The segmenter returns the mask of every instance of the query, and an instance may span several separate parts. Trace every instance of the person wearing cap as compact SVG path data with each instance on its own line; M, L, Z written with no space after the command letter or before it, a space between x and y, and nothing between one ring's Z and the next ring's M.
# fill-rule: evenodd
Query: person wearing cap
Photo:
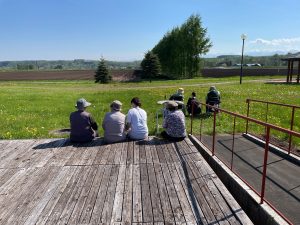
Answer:
M132 108L128 111L126 121L126 130L128 133L128 137L131 139L135 140L139 140L146 139L148 136L147 116L147 113L141 108L141 103L139 97L135 97L131 100L131 104Z
M77 111L71 113L70 116L70 123L71 127L70 136L70 140L73 142L88 142L93 140L97 135L98 126L97 124L90 113L86 111L86 108L92 104L88 102L83 98L79 98L81 99L78 99L76 105Z
M162 137L170 140L179 141L183 140L186 136L185 119L185 117L182 111L178 109L178 104L174 101L170 101L166 104L167 108L170 112L165 118L162 125L165 129L161 134Z
M206 104L217 107L218 108L221 102L220 99L220 93L216 88L215 86L211 86L209 89L209 90L206 97ZM206 107L206 111L207 113L213 111L211 107L210 109L207 105Z
M126 139L126 135L124 131L125 125L125 116L121 111L122 104L120 101L116 100L111 103L110 108L111 108L111 112L106 113L102 124L102 128L104 129L104 141L107 143L111 143L124 141Z

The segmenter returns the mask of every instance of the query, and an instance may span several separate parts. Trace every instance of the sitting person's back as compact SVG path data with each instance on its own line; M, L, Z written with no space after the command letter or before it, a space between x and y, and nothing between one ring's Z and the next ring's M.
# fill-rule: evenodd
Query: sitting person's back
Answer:
M116 142L123 141L127 138L124 131L125 127L125 115L119 111L121 111L121 108L122 104L120 101L116 100L111 103L110 108L111 108L111 112L106 113L106 114L103 121L102 126L104 130L104 141L108 143L112 143Z
M77 101L77 102L75 106L78 110L70 114L70 123L71 127L70 136L70 140L73 142L88 142L92 140L96 137L97 133L96 132L98 128L97 124L93 118L91 114L85 111L86 107L90 106L92 104L88 102L84 99L82 98Z
M170 96L169 100L180 101L184 101L184 90L183 88L179 88L177 91L177 92Z
M188 99L187 106L187 110L190 115L193 114L193 115L198 114L202 113L201 112L201 110L200 101L196 99L196 93L194 92L192 92L192 96Z
M140 98L134 97L131 101L132 108L129 110L127 116L126 121L126 125L128 132L129 139L138 140L144 139L148 137L147 115L147 113L141 108L141 103L139 99Z
M217 104L221 103L220 102L220 92L218 91L217 90L214 86L211 86L208 93L207 92L206 103L207 105L209 102L213 102Z
M206 100L206 104L219 108L220 106L221 101L220 100L220 93L216 88L215 86L211 86L208 93L207 94ZM206 107L206 112L210 112L214 111L214 109L207 106ZM217 111L218 113L218 110Z
M186 136L185 121L185 117L182 111L178 109L178 105L175 101L172 101L168 102L167 107L170 112L164 119L163 123L163 127L166 130L161 133L161 134L163 138L174 140L183 140Z

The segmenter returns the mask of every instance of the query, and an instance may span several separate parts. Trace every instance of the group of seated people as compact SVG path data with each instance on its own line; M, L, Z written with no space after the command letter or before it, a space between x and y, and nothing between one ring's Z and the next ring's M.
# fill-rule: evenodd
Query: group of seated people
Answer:
M188 115L194 115L201 114L201 106L200 102L196 97L196 93L192 91L192 95L189 98L187 102L186 107L184 105L184 90L183 88L179 88L176 93L172 95L169 99L169 100L173 100L180 103L179 108L180 110L182 108L184 115L187 109ZM206 104L218 108L221 102L220 99L220 93L216 88L215 86L211 86L207 94L206 99ZM214 108L207 106L206 107L206 112L208 113L214 111Z
M122 107L122 103L118 100L113 101L110 105L111 111L105 114L102 124L102 127L104 131L104 141L107 143L112 143L124 141L128 138L132 140L142 140L148 138L147 113L141 107L141 101L137 96L131 99L131 107L126 116L121 112ZM182 140L186 137L185 116L183 105L177 103L183 103L184 98L183 97L184 91L181 87L171 98L164 104L167 112L164 116L162 127L165 129L161 134L162 137L168 139L177 141ZM70 113L70 124L71 128L70 135L70 140L73 142L89 142L98 136L98 126L91 114L85 109L92 104L82 98L77 100L75 107L76 107L77 111ZM199 102L196 98L195 92L193 92L191 97L188 100L186 108L189 114L196 114L201 113L201 108ZM212 105L220 103L220 94L213 85L209 91L206 98L206 104ZM207 111L211 109L208 106Z
M147 114L141 107L141 103L139 98L136 97L131 100L131 104L132 108L128 112L126 117L121 111L122 104L120 101L116 100L111 103L110 106L111 112L106 113L102 123L102 127L104 130L104 141L107 143L112 143L117 142L124 141L127 137L133 140L139 140L144 139L148 137ZM88 142L94 139L98 134L98 126L90 113L86 111L86 108L92 104L88 102L83 98L82 98L77 101L75 106L77 109L77 111L70 113L70 124L71 128L70 135L70 140L73 142Z

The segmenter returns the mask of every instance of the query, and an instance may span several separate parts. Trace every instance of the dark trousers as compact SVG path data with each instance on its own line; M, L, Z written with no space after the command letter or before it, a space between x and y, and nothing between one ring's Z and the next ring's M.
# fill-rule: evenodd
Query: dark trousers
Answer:
M185 137L173 137L169 135L168 135L166 131L162 131L161 134L161 136L165 139L167 139L173 141L180 141L184 140Z

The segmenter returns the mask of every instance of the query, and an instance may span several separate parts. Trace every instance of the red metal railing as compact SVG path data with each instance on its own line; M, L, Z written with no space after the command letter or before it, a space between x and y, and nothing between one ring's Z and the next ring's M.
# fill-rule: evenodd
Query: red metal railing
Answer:
M202 141L202 137L203 119L200 119L200 129L199 141L211 151L212 156L216 155L215 154L216 129L217 113L225 114L233 116L233 126L232 137L231 156L230 165L220 158L221 157L216 156L219 160L223 162L226 166L250 187L254 192L260 196L260 203L266 202L268 204L280 215L290 224L294 224L290 220L284 216L280 211L273 206L270 202L265 199L265 186L267 174L268 158L269 147L270 141L270 131L271 129L282 132L295 137L300 137L300 133L290 130L271 124L246 116L236 113L232 112L222 109L218 109L212 106L201 103L199 103L203 106L209 107L214 109L213 116L212 148L210 148ZM259 193L248 181L244 179L242 173L241 175L237 173L233 170L234 143L236 132L235 133L236 127L236 119L238 118L244 120L248 123L248 122L252 122L258 125L265 127L265 143L264 147L263 168L261 180L261 189ZM191 115L191 133L193 136L193 125L194 115Z
M249 117L250 111L250 103L252 102L264 104L266 105L265 117L265 121L266 123L268 122L269 110L269 105L274 105L279 106L286 107L291 109L290 130L293 130L294 126L295 116L295 111L296 109L300 109L300 106L293 105L287 104L278 103L274 102L263 101L261 100L248 99L246 100L247 106L247 117ZM292 143L292 135L289 136L288 144L288 148L283 150L287 150L289 155L291 153ZM248 133L248 128L249 124L247 120L246 125L246 133ZM277 144L275 143L271 143L275 145Z

